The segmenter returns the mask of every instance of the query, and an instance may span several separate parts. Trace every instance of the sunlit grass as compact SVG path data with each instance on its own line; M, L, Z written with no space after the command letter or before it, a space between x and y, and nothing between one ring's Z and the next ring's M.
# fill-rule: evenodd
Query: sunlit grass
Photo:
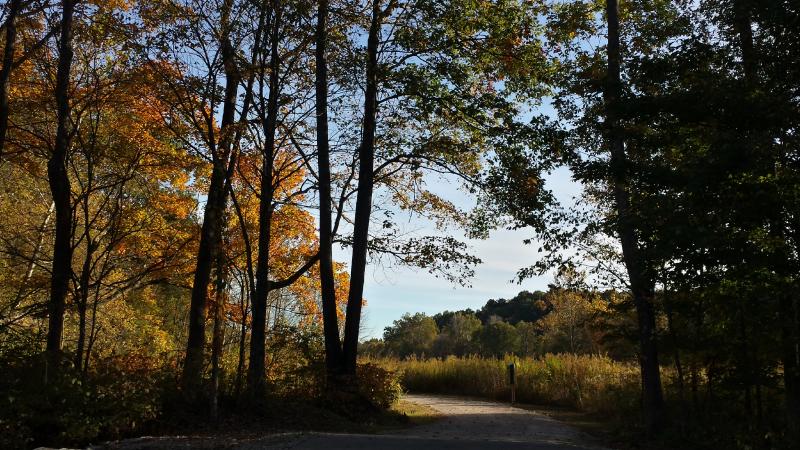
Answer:
M442 417L441 413L432 407L401 399L392 404L391 411L408 418L408 423L411 425L423 425L435 422Z
M400 372L403 386L407 391L475 396L496 400L507 400L511 397L506 366L513 361L516 365L516 397L518 402L562 405L593 412L615 412L636 407L639 395L639 373L637 364L615 361L603 355L548 354L537 358L520 358L511 356L501 359L476 357L436 359L411 359L407 360L383 359L371 361Z

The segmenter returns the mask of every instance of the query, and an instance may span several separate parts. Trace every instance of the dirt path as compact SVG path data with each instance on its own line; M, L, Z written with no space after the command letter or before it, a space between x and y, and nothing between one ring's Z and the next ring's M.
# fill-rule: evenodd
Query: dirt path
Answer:
M266 440L247 443L237 448L254 449L330 450L361 449L463 450L482 449L492 450L511 449L571 450L584 449L600 449L584 434L562 423L537 413L500 403L454 397L419 395L407 395L405 400L429 406L441 412L444 417L433 423L385 434L369 435L314 433L286 437L283 441Z
M421 395L407 395L406 399L412 402L429 406L443 413L444 419L428 425L405 430L404 434L427 438L433 438L453 440L468 440L528 443L555 445L564 445L570 448L594 448L587 443L591 441L586 435L571 427L546 416L523 409L512 407L508 404L464 398Z
M253 440L221 442L217 439L205 439L145 438L141 440L130 440L111 448L129 450L179 448L231 448L243 450L289 449L294 450L367 450L371 449L390 450L479 450L529 449L540 450L602 450L585 435L571 427L548 417L523 409L511 407L507 404L456 397L421 395L406 395L405 400L432 407L442 413L443 418L433 423L382 434L287 433Z

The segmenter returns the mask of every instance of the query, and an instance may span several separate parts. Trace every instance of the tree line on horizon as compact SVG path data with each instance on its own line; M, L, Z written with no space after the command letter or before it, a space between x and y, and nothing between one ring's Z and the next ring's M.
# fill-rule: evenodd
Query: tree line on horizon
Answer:
M620 294L612 291L607 292L575 291L553 286L547 291L522 291L511 299L491 299L478 310L443 311L430 316L423 313L407 313L384 329L383 337L365 340L360 344L359 353L369 358L423 359L427 358L468 357L501 358L508 355L523 357L538 357L548 354L569 353L579 355L612 355L621 360L633 360L636 353L628 340L619 339L618 335L625 326L631 327L630 323L613 323L611 310L619 301Z
M800 441L800 257L798 228L800 88L800 12L795 1L707 0L562 1L558 0L261 0L8 0L0 13L0 358L4 372L3 426L24 442L76 442L100 435L117 435L162 414L172 395L214 417L221 405L300 392L329 404L364 404L371 380L359 376L358 350L366 265L399 264L422 268L446 281L467 284L479 260L456 234L485 239L497 227L525 229L541 255L517 273L518 280L549 273L582 274L560 288L577 300L596 290L620 293L600 301L617 331L630 345L619 357L634 358L641 376L641 420L648 437L681 423L673 408L695 397L693 415L702 424L717 401L748 436L746 445L765 447ZM545 183L546 174L564 166L584 188L575 205L560 205ZM475 208L460 207L425 184L431 175L457 184L477 201ZM432 224L437 231L426 236L411 230L401 215ZM677 373L677 401L661 374L668 365ZM333 245L348 249L348 263L333 260ZM508 327L476 315L483 329ZM559 310L523 322L542 323ZM433 321L438 333L457 326ZM133 404L122 414L111 405ZM57 413L66 404L74 414Z

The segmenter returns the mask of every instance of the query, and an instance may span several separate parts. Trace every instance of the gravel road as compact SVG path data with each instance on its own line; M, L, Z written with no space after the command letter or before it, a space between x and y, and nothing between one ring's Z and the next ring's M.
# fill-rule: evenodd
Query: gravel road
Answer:
M387 434L371 435L355 435L311 433L295 437L284 442L274 442L262 447L267 442L252 442L240 448L254 449L263 448L306 450L382 449L391 450L409 449L418 450L451 449L468 450L479 449L496 450L507 449L512 450L521 449L554 450L601 449L593 444L588 437L573 428L543 415L501 403L455 397L420 395L406 395L405 400L429 406L442 413L442 419L430 424L406 429Z
M134 450L162 448L231 448L243 450L344 450L348 449L413 450L514 450L521 449L544 450L603 450L586 435L569 426L541 414L500 403L456 397L421 395L406 395L405 400L429 406L441 412L443 416L440 420L429 424L381 434L287 433L253 440L220 442L214 439L192 439L178 440L167 438L151 438L124 441L125 445L110 446L116 449Z

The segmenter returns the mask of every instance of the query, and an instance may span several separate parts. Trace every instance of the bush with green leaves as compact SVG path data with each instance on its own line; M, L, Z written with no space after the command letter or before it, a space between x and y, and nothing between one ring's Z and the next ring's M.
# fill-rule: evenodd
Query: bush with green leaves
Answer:
M65 357L56 369L41 355L6 354L0 356L0 370L4 375L0 383L1 401L0 414L0 448L24 448L36 445L82 445L88 442L123 436L159 416L162 408L162 389L169 384L170 372L161 362L142 357L125 356L100 360L86 373L78 372Z

